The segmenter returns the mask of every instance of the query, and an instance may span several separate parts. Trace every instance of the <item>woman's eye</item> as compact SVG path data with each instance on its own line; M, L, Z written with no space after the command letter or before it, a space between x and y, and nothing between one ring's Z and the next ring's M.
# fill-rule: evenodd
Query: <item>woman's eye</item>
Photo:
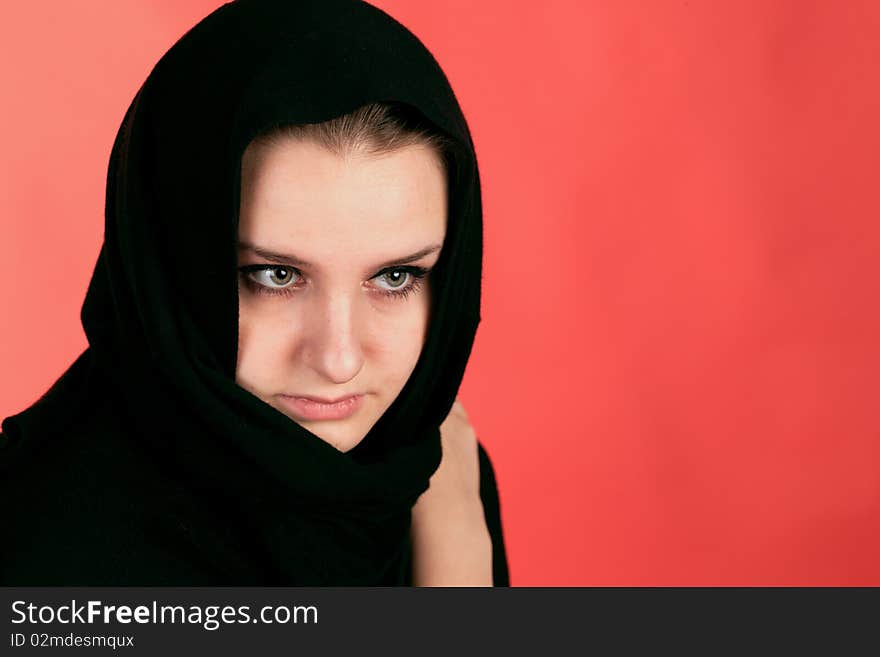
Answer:
M399 269L389 271L379 276L376 280L385 281L389 284L389 287L383 289L392 290L405 288L411 274L404 270Z
M242 282L255 293L286 296L295 293L300 286L296 285L302 278L301 273L292 267L281 265L247 265L239 268ZM373 278L381 293L389 298L402 299L421 290L422 281L430 270L420 267L403 267L395 269L389 269L377 275Z
M254 281L266 287L277 289L289 287L295 281L296 273L294 269L284 266L271 266L249 271L248 274Z

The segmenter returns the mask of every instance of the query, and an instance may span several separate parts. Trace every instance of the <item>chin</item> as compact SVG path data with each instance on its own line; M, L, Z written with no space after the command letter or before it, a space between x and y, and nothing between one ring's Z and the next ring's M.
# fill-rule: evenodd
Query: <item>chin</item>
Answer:
M348 452L359 444L363 439L365 434L359 433L356 428L341 426L346 423L342 421L320 422L306 422L294 419L295 422L312 433L325 442L331 445L341 452ZM339 426L330 426L335 424Z
M329 432L323 432L311 430L314 434L337 449L341 452L347 452L354 448L363 440L363 436L356 436L344 435L340 436L334 435L325 435Z

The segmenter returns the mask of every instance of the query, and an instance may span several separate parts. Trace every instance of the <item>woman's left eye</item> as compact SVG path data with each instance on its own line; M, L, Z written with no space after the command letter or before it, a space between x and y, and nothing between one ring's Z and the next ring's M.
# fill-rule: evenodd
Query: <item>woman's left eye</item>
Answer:
M274 295L285 295L294 293L295 289L294 285L302 276L297 270L291 267L279 265L247 265L239 268L243 282L252 290L258 293ZM407 266L386 269L372 279L387 285L379 285L382 294L387 297L402 299L419 290L423 280L431 270L421 267Z
M422 280L427 274L428 270L416 267L403 268L387 270L375 278L379 281L383 281L389 284L389 287L382 287L383 293L391 297L404 298L410 294L417 291L421 286Z

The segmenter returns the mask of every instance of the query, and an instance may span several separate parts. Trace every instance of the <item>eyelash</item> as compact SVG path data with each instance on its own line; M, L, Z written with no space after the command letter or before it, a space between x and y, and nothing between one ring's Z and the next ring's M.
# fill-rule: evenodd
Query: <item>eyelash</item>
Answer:
M295 268L284 265L275 265L262 264L258 265L248 265L239 267L240 276L243 283L251 290L259 294L266 294L272 296L289 296L297 289L292 285L282 288L271 288L252 279L249 274L262 271L269 271L275 269L283 269L291 271L298 277L302 278L302 274ZM372 278L377 278L392 272L404 272L410 275L411 281L406 287L395 290L382 290L381 294L391 299L402 300L421 289L424 279L431 270L426 268L409 266L387 268Z

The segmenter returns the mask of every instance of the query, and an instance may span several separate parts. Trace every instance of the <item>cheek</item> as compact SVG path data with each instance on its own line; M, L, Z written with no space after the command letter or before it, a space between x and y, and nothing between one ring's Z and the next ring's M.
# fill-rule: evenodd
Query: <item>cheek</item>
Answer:
M246 312L239 301L239 308L238 335L237 350L236 377L236 382L243 387L249 389L248 381L249 347L253 339L250 324L247 320Z
M273 367L277 367L278 360L277 356L282 348L282 333L274 327L272 319L259 312L258 308L243 298L239 300L239 319L236 382L254 393L271 381L273 377Z
M423 346L425 343L432 318L433 308L433 289L431 283L430 275L425 283L423 293L419 299L421 324L421 342Z
M407 315L407 320L398 327L389 327L383 342L383 352L386 356L386 361L395 371L398 376L406 380L414 369L425 344L430 324L430 302L427 294L412 301L411 311Z

